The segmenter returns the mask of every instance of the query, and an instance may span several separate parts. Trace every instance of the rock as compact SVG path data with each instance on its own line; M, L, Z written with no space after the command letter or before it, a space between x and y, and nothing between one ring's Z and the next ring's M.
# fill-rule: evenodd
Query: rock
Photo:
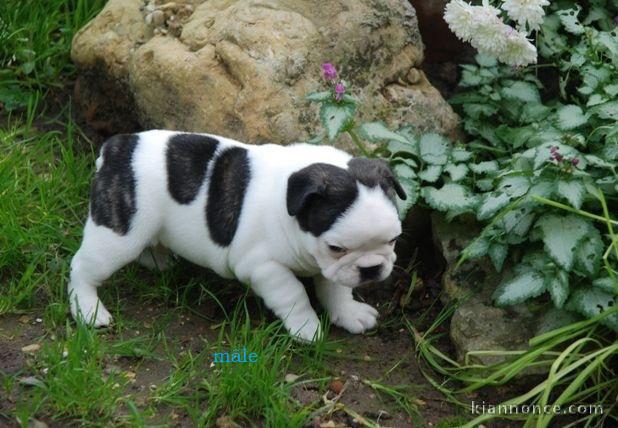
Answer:
M317 121L315 106L309 107L304 97L307 93L323 89L320 66L324 62L334 63L359 100L361 118L368 120L384 119L394 126L407 122L419 130L453 134L458 118L419 68L423 58L423 45L418 30L415 10L404 0L361 0L353 3L343 0L318 0L311 2L299 0L257 0L250 3L236 0L176 1L162 24L159 1L110 0L99 15L78 32L73 41L71 55L80 72L74 96L87 122L102 132L114 133L142 128L164 128L215 133L253 143L288 143L306 139L314 134Z
M485 258L478 260L464 262L456 269L460 253L481 231L481 227L473 217L459 216L453 222L448 222L444 216L434 211L431 215L431 222L434 245L443 257L446 267L442 277L442 286L443 292L441 296L443 303L448 303L454 299L460 299L471 293L480 294L485 301L489 302L490 296L501 277L494 269L490 261Z
M472 217L461 216L449 223L440 213L431 213L432 229L434 244L444 259L446 266L442 279L442 299L445 304L459 300L450 324L450 336L456 350L457 356L460 361L466 360L471 363L494 364L505 360L505 356L469 354L478 351L510 351L527 349L529 340L537 333L537 327L541 324L542 314L530 312L525 304L516 305L505 308L493 307L491 296L496 287L509 272L508 265L502 273L497 273L487 257L476 260L464 262L457 268L460 252L480 233L481 227ZM533 373L527 370L526 374Z
M463 362L468 353L476 351L502 351L523 350L527 349L528 340L534 335L537 318L533 316L524 316L508 310L487 305L476 298L472 299L461 304L455 312L451 320L451 326L450 337L456 349L458 359ZM472 355L467 358L470 363L479 363L489 365L504 361L504 356L488 355Z

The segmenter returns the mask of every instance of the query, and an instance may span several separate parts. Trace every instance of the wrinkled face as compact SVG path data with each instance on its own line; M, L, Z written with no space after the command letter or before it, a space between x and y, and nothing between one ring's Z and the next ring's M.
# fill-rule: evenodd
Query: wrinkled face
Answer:
M314 256L318 263L324 277L338 284L349 287L354 287L368 282L384 280L391 274L396 257L394 250L396 238L401 234L401 225L394 205L379 187L370 189L359 184L359 192L357 200L351 206L333 225L329 230L318 237Z
M396 256L394 252L395 240L401 233L401 226L395 205L395 194L404 200L406 196L386 162L374 159L354 158L348 164L347 169L328 164L319 163L313 164L293 174L288 181L287 198L288 213L296 218L308 241L306 248L316 260L324 277L343 286L354 287L368 282L384 280L391 274Z

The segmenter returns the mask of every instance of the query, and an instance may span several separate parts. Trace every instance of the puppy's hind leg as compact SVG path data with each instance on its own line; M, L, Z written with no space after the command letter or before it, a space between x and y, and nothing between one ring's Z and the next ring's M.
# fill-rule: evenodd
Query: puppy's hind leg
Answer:
M89 217L84 230L84 237L80 248L71 261L71 274L68 288L71 312L75 320L91 323L96 327L107 326L113 321L111 315L98 298L97 287L119 269L130 262L136 259L145 247L150 238L143 233L136 233L132 231L127 235L120 235L106 227L96 225Z

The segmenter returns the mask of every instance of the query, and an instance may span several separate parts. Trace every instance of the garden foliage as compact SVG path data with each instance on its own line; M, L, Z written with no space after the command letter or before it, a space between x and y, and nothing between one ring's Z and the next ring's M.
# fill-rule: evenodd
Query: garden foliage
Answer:
M505 280L495 289L494 298L496 305L513 305L540 296L557 308L578 313L589 318L612 308L618 299L618 236L613 233L618 223L612 219L618 211L618 32L614 18L618 13L618 2L614 0L591 0L583 8L580 2L568 1L553 2L536 37L540 65L519 69L502 65L485 54L476 55L476 64L463 65L459 91L450 101L460 114L467 141L455 143L437 134L418 135L409 125L392 131L383 122L355 123L356 99L340 91L346 82L336 82L336 73L329 75L330 90L308 95L309 100L320 103L320 116L329 141L347 132L365 155L383 157L389 161L408 195L407 201L399 201L402 218L412 205L419 203L444 213L450 221L461 215L472 215L484 226L482 232L462 254L463 259L488 258L497 271L505 271ZM618 314L614 310L601 322L618 332Z

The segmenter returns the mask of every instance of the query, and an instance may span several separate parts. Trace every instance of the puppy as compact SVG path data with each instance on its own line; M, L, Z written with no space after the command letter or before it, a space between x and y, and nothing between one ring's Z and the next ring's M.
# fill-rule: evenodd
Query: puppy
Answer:
M289 146L267 145L255 146L212 135L155 130L136 134L118 135L106 141L96 162L97 171L91 187L90 206L81 246L71 261L71 276L68 288L73 318L101 326L107 326L113 319L97 296L97 287L117 270L135 259L149 267L165 268L169 262L167 249L192 262L211 269L224 278L235 278L248 285L283 322L289 333L310 342L321 335L319 319L311 306L305 288L296 276L314 278L316 293L333 323L353 333L361 333L375 326L378 313L374 308L353 299L352 288L368 282L383 280L389 276L396 258L394 246L401 229L395 202L396 195L405 200L405 193L384 161L353 157L333 147L298 144Z

